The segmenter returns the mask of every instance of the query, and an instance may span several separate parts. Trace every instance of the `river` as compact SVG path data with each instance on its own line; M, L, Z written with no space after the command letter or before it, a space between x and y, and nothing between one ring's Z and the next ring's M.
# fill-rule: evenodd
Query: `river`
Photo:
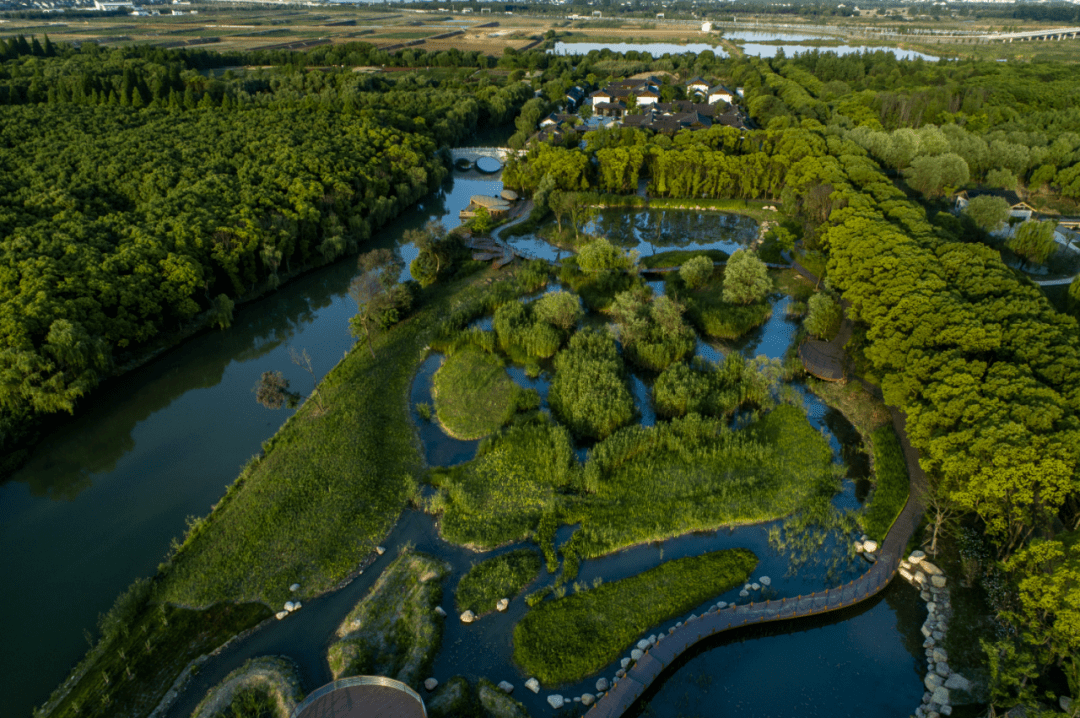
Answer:
M289 360L289 349L308 350L321 377L352 344L346 325L355 308L345 293L356 266L349 258L299 278L270 297L238 307L231 329L202 334L137 370L106 384L80 408L79 416L42 441L25 467L0 487L0 569L11 587L1 624L5 645L0 665L0 713L24 717L44 701L88 648L83 633L94 630L96 618L134 578L153 574L173 538L183 533L187 516L206 514L244 464L289 416L287 411L270 412L254 402L252 388L261 371L280 370L303 392L312 380ZM712 676L728 695L739 686L732 707L748 699L756 678L752 668L762 655L784 654L788 661L809 650L831 665L861 665L875 677L871 683L850 672L844 685L828 682L828 671L807 671L805 678L784 671L788 691L767 697L786 716L801 713L802 696L824 694L823 701L844 698L839 714L907 715L918 703L922 691L918 670L922 657L920 641L910 648L922 619L917 594L905 584L892 587L884 598L839 615L852 620L827 619L717 640L686 660L687 669L672 673L655 690L679 693L700 689L698 675ZM582 578L627 576L671 557L729 545L752 545L775 578L784 575L785 561L764 546L764 526L742 531L735 542L723 532L674 540L663 554L658 547L643 547L582 565ZM380 246L399 246L402 232L435 217L451 228L472 194L494 194L502 185L490 177L458 176L378 235ZM452 620L439 662L439 679L452 675L456 657L476 646ZM470 457L473 447L455 447L437 457L438 463L454 463ZM357 600L366 580L326 599L327 604ZM424 517L415 515L401 530L414 538L427 532ZM496 630L508 644L510 625L494 619L477 625L485 632ZM780 583L787 591L814 584L814 575L801 575ZM506 646L476 667L505 665ZM873 710L885 692L895 702L892 714ZM824 428L839 423L824 410L818 420ZM697 711L722 699L707 692ZM754 345L774 335L767 324ZM405 245L400 252L408 260L416 251ZM785 320L779 306L770 325Z

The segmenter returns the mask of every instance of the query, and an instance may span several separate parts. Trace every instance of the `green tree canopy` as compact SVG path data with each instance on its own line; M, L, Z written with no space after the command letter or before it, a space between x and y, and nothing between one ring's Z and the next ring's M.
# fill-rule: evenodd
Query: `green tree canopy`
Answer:
M740 248L732 254L725 268L723 286L723 298L725 302L736 304L749 304L764 298L772 290L772 282L768 275L767 266L753 252Z

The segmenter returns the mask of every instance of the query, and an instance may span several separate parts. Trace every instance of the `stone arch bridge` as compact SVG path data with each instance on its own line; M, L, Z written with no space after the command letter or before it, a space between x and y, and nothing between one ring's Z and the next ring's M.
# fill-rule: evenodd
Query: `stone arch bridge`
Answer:
M459 160L463 160L473 164L479 159L485 157L497 159L502 166L511 158L523 154L523 151L514 149L507 147L460 147L450 149L452 162L456 164Z

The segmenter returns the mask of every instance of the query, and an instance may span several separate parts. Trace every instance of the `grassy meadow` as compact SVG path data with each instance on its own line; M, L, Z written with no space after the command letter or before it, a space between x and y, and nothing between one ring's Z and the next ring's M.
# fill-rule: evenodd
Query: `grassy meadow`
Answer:
M543 602L531 610L514 628L514 660L524 670L548 686L577 681L598 671L616 659L647 631L662 622L677 616L746 581L757 564L757 557L747 549L733 549L673 560L630 578L600 585L559 599Z
M502 361L495 355L471 349L450 355L434 376L433 387L436 414L440 423L449 435L459 439L477 439L491 434L509 421L515 410L515 397L519 389L506 372Z

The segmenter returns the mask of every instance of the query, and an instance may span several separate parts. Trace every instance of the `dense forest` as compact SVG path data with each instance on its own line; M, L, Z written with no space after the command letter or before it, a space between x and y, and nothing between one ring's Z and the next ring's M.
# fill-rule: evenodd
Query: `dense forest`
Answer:
M215 75L206 68L240 58L170 51L80 49L18 38L0 42L0 92L4 121L0 127L0 165L3 169L0 221L0 454L15 459L12 447L36 416L73 411L76 401L155 336L200 322L227 327L236 298L276 288L284 275L358 251L375 230L441 184L448 172L448 160L437 151L464 139L479 127L510 121L533 92L525 83L435 82L409 74L390 79L347 71L304 72L290 65L248 73ZM453 62L475 67L476 56L456 54ZM370 46L361 46L357 61L369 61Z

